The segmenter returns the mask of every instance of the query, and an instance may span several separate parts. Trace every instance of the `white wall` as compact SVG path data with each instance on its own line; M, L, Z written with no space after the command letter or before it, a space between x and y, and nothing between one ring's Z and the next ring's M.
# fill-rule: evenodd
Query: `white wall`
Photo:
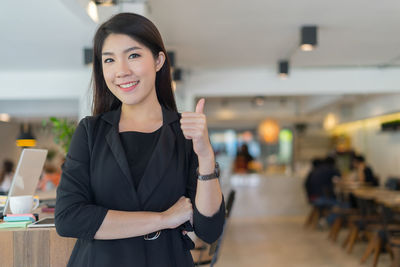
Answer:
M360 105L356 105L353 109L352 114L353 112L353 120L358 119L368 118L370 117L393 113L400 112L400 94L388 94L390 95L379 96L375 98Z
M42 71L30 71L0 72L0 100L4 101L11 100L40 100L63 99L77 100L80 104L76 111L75 110L77 116L82 117L90 114L90 108L87 102L87 97L89 95L89 88L91 76L91 72L90 68L83 68L79 70L64 70ZM7 113L10 111L3 106L2 112ZM53 111L49 109L49 116L54 115Z
M396 176L400 177L400 132L381 132L379 123L371 124L360 126L346 132L352 141L352 145L356 151L356 152L364 154L368 163L372 166L377 175L381 178L382 183L390 176ZM357 104L351 109L353 110L347 116L343 116L343 112L339 110L335 111L341 122L347 122L382 115L388 114L400 111L400 94L393 95L380 96Z
M43 99L66 98L75 98L80 96L88 90L90 81L90 69L81 69L76 71L72 70L37 71L26 71L4 72L0 72L0 99Z
M20 131L20 125L17 123L10 123L0 122L0 138L1 142L0 157L0 172L1 170L4 159L9 159L13 161L16 167L22 149L16 146L16 139ZM44 129L40 123L32 124L32 132L38 142L35 148L39 148L52 149L59 151L60 157L62 154L62 150L53 140L53 136L51 132L48 128Z
M353 146L358 153L364 154L368 163L372 166L376 174L380 177L382 182L383 182L390 176L400 177L400 132L384 133L380 132L380 125L373 126L375 127L360 128L347 134L351 137Z
M10 123L0 122L0 138L1 142L0 157L0 170L1 172L3 165L2 167L3 161L6 159L10 159L16 164L21 151L16 145L16 138L18 134L19 130L19 125Z

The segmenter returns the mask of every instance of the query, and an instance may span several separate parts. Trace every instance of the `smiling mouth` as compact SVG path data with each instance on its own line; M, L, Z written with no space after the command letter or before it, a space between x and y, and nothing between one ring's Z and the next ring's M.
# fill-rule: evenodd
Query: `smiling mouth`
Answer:
M133 89L138 85L139 81L134 81L136 82L131 82L123 84L120 84L118 85L120 89L122 89L124 91L129 91Z

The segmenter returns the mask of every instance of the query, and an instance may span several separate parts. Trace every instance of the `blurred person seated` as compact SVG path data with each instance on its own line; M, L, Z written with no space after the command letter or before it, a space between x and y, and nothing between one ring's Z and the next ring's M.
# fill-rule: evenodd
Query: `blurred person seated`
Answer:
M341 204L336 199L334 188L334 184L340 179L341 175L336 166L334 157L327 156L323 161L316 159L313 162L313 166L305 182L306 189L309 201L313 208L306 222L306 226L312 224L315 228L319 223L321 227L321 223L325 224L326 223L331 224L334 219L335 219L336 215L330 216L333 207ZM319 220L326 217L326 221L322 220Z
M249 153L247 144L242 144L240 148L237 153L237 155L234 161L233 167L233 171L236 173L249 173L249 164L253 159L253 158Z
M357 180L363 183L367 184L371 186L379 186L379 179L375 176L371 167L366 164L365 158L361 155L358 155L353 158L353 166L356 172L356 174Z
M328 206L332 206L336 204L336 199L334 191L334 184L335 180L340 179L341 175L335 165L335 159L329 156L323 160L315 169L311 171L306 183L310 195L310 199L313 204Z
M311 169L308 174L305 181L305 188L307 196L309 203L310 203L314 202L317 197L316 193L317 193L315 189L314 191L314 186L312 181L311 178L317 169L317 168L321 166L322 162L322 160L318 158L314 158L312 161L312 164Z
M61 171L54 166L54 165L47 163L46 163L44 167L44 171L42 176L38 184L38 189L41 191L49 191L55 189L59 184L61 177Z
M0 194L7 194L10 188L12 181L14 173L14 163L10 160L5 159L3 163L2 170L0 174Z

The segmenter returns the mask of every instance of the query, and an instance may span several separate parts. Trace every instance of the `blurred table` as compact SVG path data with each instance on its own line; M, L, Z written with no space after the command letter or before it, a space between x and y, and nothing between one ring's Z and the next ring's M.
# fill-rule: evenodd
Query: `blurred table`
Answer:
M27 266L32 267L51 267L66 266L75 243L77 239L60 237L56 232L55 227L50 228L20 228L0 229L0 267L23 267Z
M75 243L77 239L60 237L57 233L55 227L51 227L49 228L16 228L0 229L0 267L53 267L66 266ZM51 191L49 192L36 192L35 195L38 195L41 200L55 199L55 191ZM40 207L33 212L39 213L39 218L54 217L54 213L42 213Z
M37 191L36 190L35 195L39 197L40 200L42 200L55 199L56 197L56 189L51 189L53 190L45 191Z
M369 200L372 200L376 202L384 205L388 207L396 210L400 210L400 192L398 191L391 190L374 187L361 187L359 188L353 189L352 192L356 197Z

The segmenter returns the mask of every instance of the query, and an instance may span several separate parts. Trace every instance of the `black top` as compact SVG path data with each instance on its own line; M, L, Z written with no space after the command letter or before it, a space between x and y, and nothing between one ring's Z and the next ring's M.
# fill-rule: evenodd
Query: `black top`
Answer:
M141 179L143 176L147 165L153 152L159 138L161 127L159 129L153 132L149 133L145 133L132 131L124 132L120 132L120 136L123 148L124 148L128 163L130 168L131 174L135 188L137 189Z

